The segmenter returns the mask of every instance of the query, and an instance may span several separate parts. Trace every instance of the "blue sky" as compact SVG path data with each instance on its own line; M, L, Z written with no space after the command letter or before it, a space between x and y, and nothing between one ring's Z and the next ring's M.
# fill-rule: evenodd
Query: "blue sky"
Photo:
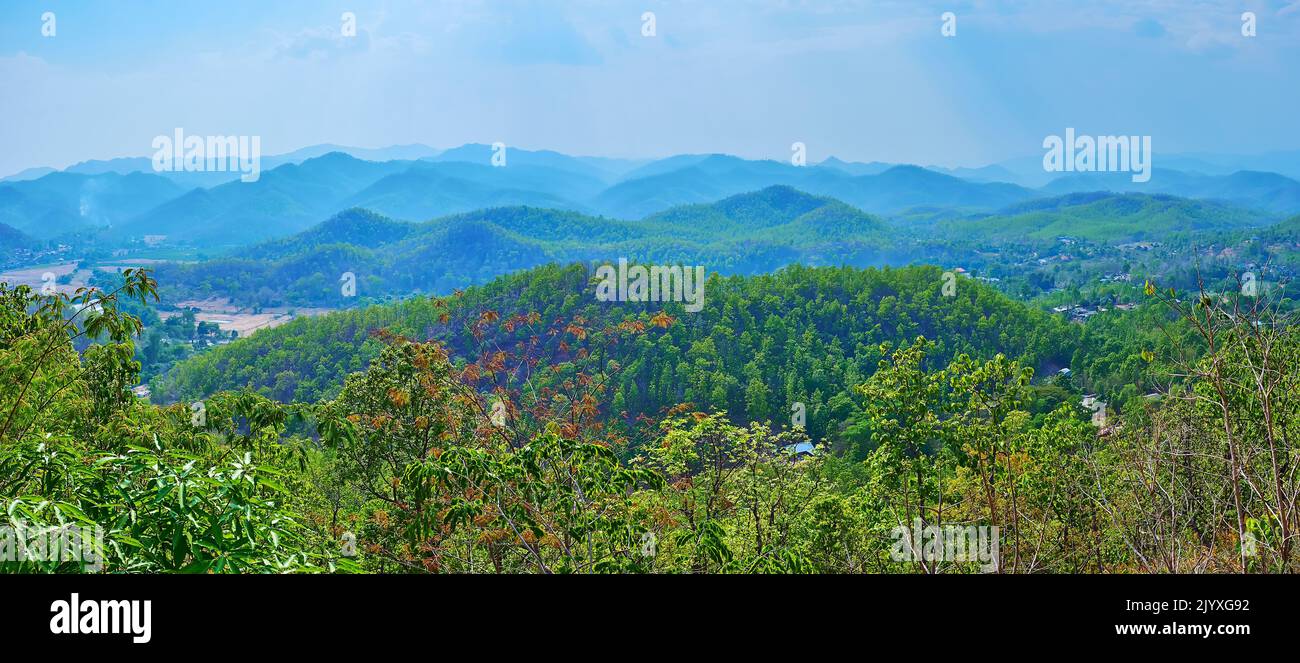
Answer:
M226 0L219 2L7 0L0 4L0 175L35 166L61 167L90 158L150 155L152 138L178 127L197 135L259 135L266 155L324 142L367 147L413 143L442 147L481 141L591 155L653 157L677 153L726 152L747 157L788 158L792 141L805 142L810 162L832 155L848 160L971 166L1040 153L1043 138L1074 126L1080 133L1152 135L1155 152L1253 153L1300 148L1300 0L1225 2L1178 0L880 2L771 0L687 2L642 0L403 2ZM357 37L342 37L340 15L349 10L357 16ZM940 15L949 10L957 16L957 36L942 37ZM1257 37L1241 36L1241 12L1256 12ZM42 12L54 12L56 36L42 37ZM642 14L655 12L656 36L642 37Z

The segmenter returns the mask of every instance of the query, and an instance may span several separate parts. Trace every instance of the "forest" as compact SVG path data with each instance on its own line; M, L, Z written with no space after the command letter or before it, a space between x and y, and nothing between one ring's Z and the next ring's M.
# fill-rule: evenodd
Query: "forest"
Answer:
M952 281L941 268L789 267L764 276L710 275L704 311L691 315L678 304L598 302L589 264L541 265L442 297L423 296L292 323L198 355L153 384L169 406L138 399L140 311L156 303L161 285L148 270L127 269L113 286L44 295L24 286L0 286L0 490L11 527L102 529L102 569L110 572L265 573L1034 573L1295 572L1300 419L1300 337L1277 293L1141 284L1142 306L1075 324L1012 299L974 278ZM998 561L899 552L899 532L993 527ZM0 571L84 571L74 560L0 560Z

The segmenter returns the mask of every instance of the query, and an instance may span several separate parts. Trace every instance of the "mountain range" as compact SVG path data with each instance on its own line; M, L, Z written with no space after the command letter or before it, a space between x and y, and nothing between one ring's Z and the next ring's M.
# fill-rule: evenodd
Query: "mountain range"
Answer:
M923 260L968 263L972 248L987 243L1043 249L1064 235L1110 244L1143 240L1166 241L1181 233L1205 232L1207 237L1265 228L1275 220L1273 216L1216 202L1146 194L1081 193L1016 203L996 211L898 222L867 214L847 203L784 186L774 186L705 204L681 205L632 221L565 210L523 206L507 206L454 214L415 224L358 208L348 209L300 233L232 251L228 256L195 263L165 263L154 266L166 302L229 296L240 305L303 305L341 307L351 304L336 280L349 273L357 277L357 296L381 299L423 293L442 293L487 281L499 275L548 263L614 263L621 258L647 263L697 265L724 274L761 274L792 264L874 266Z
M1182 165L1207 167L1212 173L1156 167L1149 183L1133 183L1127 173L1075 173L1050 179L1037 188L1004 180L1025 180L1022 162L960 170L880 163L852 163L833 158L805 167L770 160L749 160L722 154L679 155L654 161L571 156L552 151L506 150L504 167L495 167L493 146L473 144L442 151L422 146L401 146L371 150L324 145L265 159L257 182L230 181L193 185L209 176L230 179L238 173L153 173L145 158L90 162L30 179L0 182L0 222L37 241L50 241L75 233L93 233L109 243L126 243L150 235L165 235L168 241L202 247L242 247L293 235L345 209L364 208L394 219L420 221L495 207L520 206L549 208L635 221L675 207L712 202L778 185L838 200L871 215L896 217L937 209L954 218L994 212L1019 203L1073 193L1099 191L1159 194L1220 202L1279 216L1300 212L1300 182L1281 173L1255 170L1230 170L1232 162L1183 158ZM1289 168L1286 152L1269 159L1269 163Z
M947 237L959 236L967 240L997 243L1047 241L1063 236L1112 243L1151 240L1161 241L1180 233L1216 233L1263 227L1274 219L1269 215L1211 200L1194 200L1159 194L1084 192L1034 200L1009 206L992 215L942 219L935 224L935 234Z
M762 273L791 263L868 265L881 263L890 245L888 224L837 200L776 186L707 204L681 206L633 221L586 215L578 212L523 206L500 207L446 216L422 223L401 222L362 208L348 209L301 233L239 250L229 256L192 264L170 263L155 266L166 300L230 296L245 304L347 305L334 276L352 272L358 279L358 294L370 297L400 296L421 292L443 292L492 279L500 274L551 262L617 262L618 258L676 264L705 265L725 273Z

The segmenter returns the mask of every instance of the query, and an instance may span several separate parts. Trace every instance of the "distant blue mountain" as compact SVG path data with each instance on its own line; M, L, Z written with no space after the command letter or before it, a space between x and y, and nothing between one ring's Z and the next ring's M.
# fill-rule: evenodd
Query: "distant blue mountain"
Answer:
M920 205L937 205L976 209L991 209L1034 197L1035 192L1015 185L1002 183L975 183L915 166L893 166L875 174L853 175L838 164L798 167L773 161L749 161L725 155L711 155L683 168L637 179L625 180L601 193L592 205L604 213L623 218L634 218L676 205L707 202L728 196L776 185L790 186L804 191L833 197L875 214L894 214Z
M240 246L291 235L347 208L362 207L399 220L418 221L492 207L517 206L560 209L635 221L675 207L710 203L771 187L787 187L818 196L829 196L871 214L910 218L958 218L1048 196L1087 191L1137 192L1221 201L1274 214L1300 212L1300 182L1277 173L1247 169L1215 174L1202 171L1221 169L1227 158L1213 155L1165 157L1166 162L1200 170L1157 167L1149 183L1132 183L1130 173L1044 173L1040 158L1027 158L974 169L849 162L833 157L806 167L774 160L751 160L723 154L688 154L650 161L569 156L555 151L506 148L506 167L494 167L492 145L469 144L443 151L423 145L364 148L318 145L263 159L261 178L255 182L238 182L238 173L152 173L150 160L144 157L83 162L63 172L47 173L31 179L0 182L0 222L41 240L100 228L119 241L153 234L201 246ZM1283 167L1290 163L1291 152L1262 157Z
M344 201L353 192L362 190L386 176L410 168L411 162L400 161L376 162L360 160L338 152L306 160L300 164L286 164L262 173L256 182L233 181L208 189L195 190L121 224L114 232L119 236L136 237L147 234L158 234L199 244L244 244L283 236L305 229L320 219L348 206Z
M120 223L183 193L183 189L165 178L150 174L132 173L124 175L112 172L93 175L57 172L32 180L0 183L0 221L24 233L39 238L52 238L62 234L98 228Z
M8 225L0 223L0 253L8 254L16 249L32 248L37 242L35 239Z
M593 185L598 191L599 183L593 180L579 184L574 182L584 176L536 167L495 168L467 163L453 162L418 166L385 177L346 199L342 205L366 208L394 218L416 221L489 207L523 205L575 210L579 205L546 192L550 190L589 190Z
M878 174L899 164L893 164L875 161L867 163L850 162L846 162L832 156L817 164L819 167L835 169L850 175L873 175Z
M197 187L211 187L239 179L242 173L230 171L154 171L152 157L123 157L103 160L94 159L80 162L61 170L46 167L29 169L4 178L0 178L0 182L35 179L53 172L61 172L94 175L110 173L125 174L138 172L155 174L175 182L185 189ZM428 146L417 144L393 146L381 148L360 148L329 144L321 144L304 147L289 153L263 156L261 160L261 169L265 171L287 164L296 164L334 152L343 153L358 159L374 161L413 160L439 155L442 151Z
M60 171L56 169L48 167L35 167L26 169L15 174L0 178L0 183L33 180L48 174Z
M548 150L535 151L507 146L504 151L507 168L515 166L531 166L565 171L609 183L641 165L644 161L591 157L575 157ZM450 149L435 156L425 157L425 161L446 162L463 162L491 167L496 150L490 145L473 143Z
M837 183L833 189L823 191L811 190L830 195L875 213L895 213L919 206L936 206L971 209L993 209L1037 196L1036 192L1017 185L997 182L987 183L972 182L916 166L896 166L877 175L856 177L844 184Z
M807 264L864 264L878 262L889 243L887 224L842 202L783 187L771 187L709 204L682 206L636 221L616 220L568 211L521 206L501 207L442 217L417 224L401 222L361 209L346 210L296 235L231 252L227 257L198 263L156 265L157 275L169 300L227 294L247 302L267 296L292 304L345 304L335 283L324 275L352 271L364 280L369 293L389 295L444 291L525 267L552 262L629 259L706 265L724 273L766 272L797 261Z
M974 182L996 182L1020 184L1019 178L1012 172L1001 166L995 164L976 168L947 168L936 166L927 166L929 170L968 180Z
M1149 182L1133 182L1130 173L1079 173L1060 177L1041 189L1052 194L1086 191L1135 192L1168 194L1186 198L1218 200L1245 207L1280 213L1300 212L1300 182L1276 173L1252 171L1239 171L1226 175L1204 175L1159 168L1153 170Z

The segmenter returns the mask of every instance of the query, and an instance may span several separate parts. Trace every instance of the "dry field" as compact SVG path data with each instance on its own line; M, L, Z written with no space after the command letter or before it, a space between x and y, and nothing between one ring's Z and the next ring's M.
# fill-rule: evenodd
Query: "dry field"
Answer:
M333 310L326 308L291 307L267 308L258 313L252 313L250 308L234 305L224 298L212 298L204 300L188 300L177 302L177 307L197 309L196 321L215 322L223 332L236 331L241 338L261 329L272 328L286 323L298 317L322 315ZM71 294L78 288L85 286L92 274L91 270L78 270L76 260L54 264L28 267L0 272L0 282L6 282L12 285L27 285L38 290L43 286L45 274L53 274L56 279L72 273L72 283L55 285L59 292ZM117 271L127 268L146 266L160 261L145 259L122 259L109 264L97 265L95 269ZM166 319L179 315L178 311L159 311L160 318Z
M204 300L188 300L177 302L178 307L199 309L195 316L196 320L202 322L215 322L223 332L237 331L240 338L248 336L258 330L271 328L282 325L298 317L308 317L331 312L329 308L295 308L281 307L264 309L259 313L252 313L250 309L233 305L225 298L212 298ZM177 311L160 311L160 317L167 319L181 314Z
M44 282L43 277L46 273L52 273L56 279L70 273L74 275L71 284L57 284L56 287L59 292L71 294L77 289L86 285L92 273L90 270L77 270L77 261L56 264L21 268L0 273L0 282L5 282L11 285L27 285L37 290L41 288Z

